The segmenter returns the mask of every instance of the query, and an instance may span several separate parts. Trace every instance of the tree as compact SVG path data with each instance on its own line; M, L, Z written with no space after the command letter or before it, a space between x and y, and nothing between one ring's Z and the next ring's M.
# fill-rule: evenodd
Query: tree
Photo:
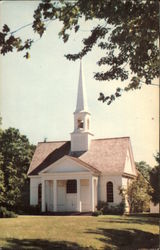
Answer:
M151 197L149 194L151 193L151 188L149 184L141 174L138 174L137 178L130 184L126 192L127 196L128 204L129 202L130 211L131 213L136 212L140 212L147 211L149 210L149 206Z
M0 204L3 204L5 200L5 189L4 178L4 174L2 170L3 161L3 157L1 153L0 156Z
M30 144L26 136L20 134L19 130L14 128L9 128L1 132L0 138L0 142L1 154L2 155L0 163L0 177L3 181L2 184L2 188L0 184L0 189L3 189L3 199L1 204L5 206L10 209L15 209L23 204L25 205L26 201L24 195L24 186L26 187L26 183L28 183L27 176L27 172L35 147ZM29 191L29 186L27 188Z
M160 153L157 153L157 155L155 157L156 160L158 165L153 168L150 173L150 182L153 190L152 195L152 200L155 205L158 204L159 204L160 207Z
M98 24L90 30L89 36L83 39L83 49L76 54L69 54L65 57L70 60L76 60L88 54L96 45L104 52L104 56L98 59L98 65L105 67L105 71L97 72L94 76L96 80L103 81L118 80L125 81L130 78L129 86L118 87L111 96L106 96L102 93L100 93L99 100L105 102L109 105L114 100L122 95L123 90L127 91L135 89L140 89L143 83L149 85L150 85L153 79L159 76L159 51L157 42L159 37L159 0L144 0L140 1L132 0L103 0L105 1L97 0L85 0L69 1L61 0L59 1L43 0L38 6L33 15L34 19L32 26L33 30L42 37L47 28L46 23L51 20L58 20L63 23L62 30L58 33L65 43L67 42L70 36L70 31L74 29L75 33L80 31L81 24L80 24L82 17L86 21L96 19ZM20 37L15 37L16 31L10 31L10 28L5 24L2 31L0 34L0 51L3 55L14 50L21 51L26 50L25 58L29 58L29 51L34 41L29 39L23 42Z
M3 156L1 152L0 155L0 204L3 204L5 199L5 190L4 177L4 173L2 169L3 163ZM2 134L1 124L2 126L2 119L0 116L0 138Z
M136 162L136 167L137 169L149 183L150 180L150 172L152 169L146 162L142 161L138 162Z

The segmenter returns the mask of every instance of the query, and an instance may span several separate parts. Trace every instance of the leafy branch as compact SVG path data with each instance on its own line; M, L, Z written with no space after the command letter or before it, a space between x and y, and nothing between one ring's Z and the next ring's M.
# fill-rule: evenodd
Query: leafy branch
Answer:
M125 1L121 0L117 1L107 0L102 1L98 0L87 0L67 1L63 0L59 1L43 0L39 4L33 15L34 20L32 24L27 24L12 32L6 24L3 27L2 32L0 32L0 53L4 55L16 48L17 52L25 50L26 52L24 57L29 58L29 50L33 44L34 40L28 39L23 42L20 37L15 37L14 34L20 30L31 25L34 32L38 34L41 38L47 29L46 22L51 21L58 20L64 25L59 33L59 37L65 42L69 40L71 30L76 33L81 31L81 26L80 21L83 16L86 21L96 19L98 24L91 29L88 37L82 39L83 47L78 53L65 55L67 59L75 61L87 55L96 46L103 51L103 56L99 58L97 63L99 67L103 67L105 70L94 74L94 78L99 81L121 80L121 84L127 80L131 79L127 87L118 87L113 95L105 96L102 92L97 100L110 104L117 98L121 96L123 91L129 91L141 88L141 83L148 85L152 85L152 80L160 75L160 63L159 48L157 42L159 38L159 0L146 0L142 1L130 0Z

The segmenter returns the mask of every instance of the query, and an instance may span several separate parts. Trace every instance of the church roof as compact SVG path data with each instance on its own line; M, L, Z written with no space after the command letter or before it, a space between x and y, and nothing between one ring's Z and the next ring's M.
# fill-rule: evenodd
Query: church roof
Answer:
M96 139L91 141L91 145L89 150L84 152L70 152L70 141L62 141L48 142L38 143L37 147L32 160L30 167L28 171L28 175L36 175L43 170L61 158L66 155L78 160L83 164L83 163L88 165L95 169L99 172L110 175L119 175L124 173L125 161L126 161L127 151L129 151L131 158L132 164L134 164L133 156L129 137L122 137L118 138Z

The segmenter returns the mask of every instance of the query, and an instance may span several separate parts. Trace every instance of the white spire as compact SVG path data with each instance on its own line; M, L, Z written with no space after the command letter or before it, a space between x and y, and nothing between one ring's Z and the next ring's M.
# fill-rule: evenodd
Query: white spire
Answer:
M78 88L77 99L77 103L75 113L82 111L88 111L88 107L87 102L86 93L84 81L83 69L82 65L82 61L80 59L80 66L79 81Z
M89 150L90 145L93 135L90 131L90 121L91 115L88 111L88 108L86 95L84 81L83 74L82 63L80 60L80 66L79 81L78 85L77 102L76 109L74 113L74 130L71 134L71 150L72 152L81 151L85 151Z

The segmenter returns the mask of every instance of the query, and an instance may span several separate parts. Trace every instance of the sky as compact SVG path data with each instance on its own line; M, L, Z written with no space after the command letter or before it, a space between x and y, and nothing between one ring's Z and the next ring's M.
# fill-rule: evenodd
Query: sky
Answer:
M82 48L81 40L89 35L90 28L96 25L96 20L85 22L82 19L82 25L80 31L77 35L73 33L67 43L63 43L58 34L62 26L58 21L49 23L47 27L47 31L41 39L34 34L30 26L19 31L15 34L24 38L33 38L35 41L30 51L31 58L27 60L23 57L24 53L18 53L14 52L0 57L0 113L2 117L2 128L14 127L18 129L29 138L30 142L35 144L47 138L47 141L62 140L70 140L70 134L73 130L74 124L73 113L76 107L76 103L79 73L79 61L73 62L66 59L64 55L68 53L74 53L78 51ZM91 129L96 138L106 138L130 136L134 155L135 161L145 161L153 167L155 164L154 156L159 148L159 88L153 85L149 86L145 86L140 90L132 91L124 93L122 97L118 99L109 106L97 100L100 92L107 94L113 93L117 86L124 86L120 81L99 82L93 78L94 72L101 71L96 63L103 53L96 46L83 60L83 65L87 95L89 109L91 113ZM33 12L39 1L2 1L0 4L0 29L5 22L13 31L22 26L32 22ZM158 84L158 80L154 79L154 83Z

